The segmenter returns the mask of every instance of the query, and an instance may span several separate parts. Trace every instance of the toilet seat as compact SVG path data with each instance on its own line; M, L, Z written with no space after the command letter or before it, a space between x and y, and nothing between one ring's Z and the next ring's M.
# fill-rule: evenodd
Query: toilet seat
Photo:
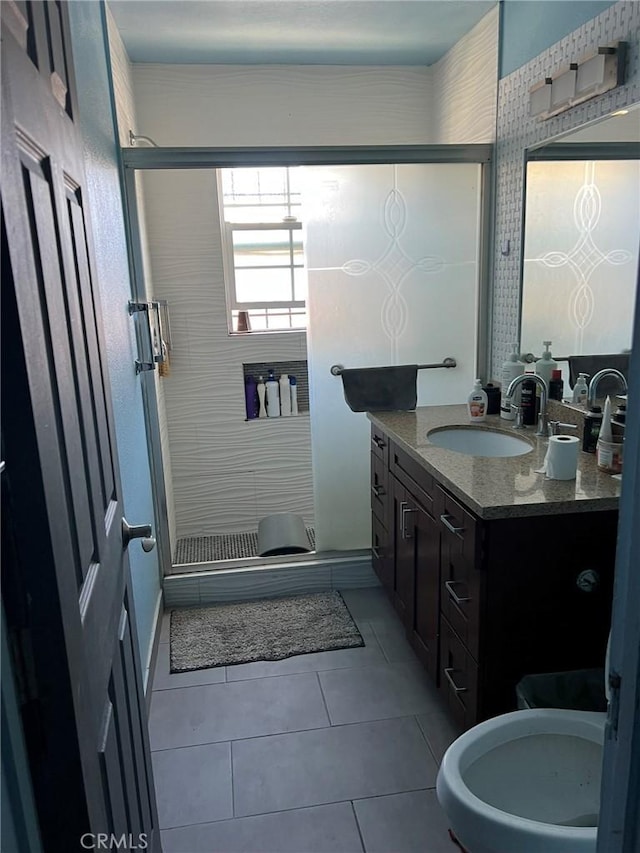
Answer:
M606 714L555 709L531 709L508 713L481 723L461 735L446 751L438 776L437 795L457 838L470 853L592 853L596 850L597 821L600 793L600 778ZM566 821L589 823L593 825L566 825Z

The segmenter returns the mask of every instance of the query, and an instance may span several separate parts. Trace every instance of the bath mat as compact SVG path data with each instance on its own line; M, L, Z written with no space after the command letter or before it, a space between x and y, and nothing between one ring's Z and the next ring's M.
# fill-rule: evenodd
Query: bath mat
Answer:
M339 591L326 592L219 604L206 607L175 609L171 611L170 634L170 671L174 673L258 661L274 661L301 654L363 646L364 642Z

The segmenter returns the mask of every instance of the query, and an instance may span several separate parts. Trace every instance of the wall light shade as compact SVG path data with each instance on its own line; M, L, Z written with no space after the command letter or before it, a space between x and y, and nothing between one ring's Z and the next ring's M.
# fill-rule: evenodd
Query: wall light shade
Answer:
M548 113L551 107L551 96L552 82L551 78L547 78L544 82L538 84L530 90L529 105L529 115L532 117Z
M618 42L612 46L600 47L597 53L584 57L577 62L571 63L570 67L559 72L532 87L529 93L529 114L542 120L552 117L576 105L621 85L624 81L626 42Z

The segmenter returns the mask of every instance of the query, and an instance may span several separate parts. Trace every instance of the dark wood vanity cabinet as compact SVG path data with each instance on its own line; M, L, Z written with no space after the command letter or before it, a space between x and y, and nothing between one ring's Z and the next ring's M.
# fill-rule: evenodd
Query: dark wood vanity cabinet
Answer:
M375 427L372 436L373 565L405 627L409 641L437 686L456 723L466 729L479 721L516 708L515 686L524 674L602 667L610 619L618 512L567 513L484 520L475 515L431 476L418 462Z

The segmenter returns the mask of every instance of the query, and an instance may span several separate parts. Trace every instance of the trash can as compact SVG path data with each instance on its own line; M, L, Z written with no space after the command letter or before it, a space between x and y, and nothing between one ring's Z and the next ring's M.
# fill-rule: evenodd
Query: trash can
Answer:
M525 675L516 686L517 709L544 708L565 709L585 711L607 711L607 703L604 687L605 669L590 669L555 673Z

